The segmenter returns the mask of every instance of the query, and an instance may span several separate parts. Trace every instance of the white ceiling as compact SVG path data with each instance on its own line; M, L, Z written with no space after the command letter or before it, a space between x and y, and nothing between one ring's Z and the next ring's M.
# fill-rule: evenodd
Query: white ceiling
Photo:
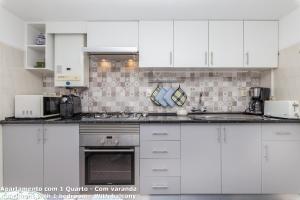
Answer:
M22 18L29 21L46 20L97 20L120 20L143 19L277 19L295 9L299 0L0 0L5 8Z

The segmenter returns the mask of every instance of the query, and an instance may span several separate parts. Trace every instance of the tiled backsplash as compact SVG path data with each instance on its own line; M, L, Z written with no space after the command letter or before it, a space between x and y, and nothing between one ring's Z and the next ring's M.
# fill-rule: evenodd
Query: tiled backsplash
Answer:
M103 58L100 56L90 56L90 87L79 92L82 98L83 110L85 112L117 111L148 112L175 112L180 107L168 108L164 108L154 105L149 98L153 90L157 87L157 83L151 81L158 80L172 81L172 83L162 83L161 86L166 87L172 87L177 88L179 85L187 94L188 98L183 108L190 110L198 105L199 99L199 93L202 91L204 95L203 100L209 111L219 112L226 111L244 111L249 103L248 90L251 87L260 85L261 75L259 71L244 72L234 71L227 71L223 72L217 71L195 71L183 70L179 71L165 70L145 70L128 66L127 60L117 61L111 61L103 66L101 63ZM54 89L53 84L53 77L45 77L43 84L46 92L55 92L66 93L67 91L63 89ZM240 95L244 92L247 96Z

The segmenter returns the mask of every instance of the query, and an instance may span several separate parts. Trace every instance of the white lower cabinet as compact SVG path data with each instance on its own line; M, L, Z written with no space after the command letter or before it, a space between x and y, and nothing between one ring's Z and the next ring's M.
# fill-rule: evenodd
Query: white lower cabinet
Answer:
M140 192L142 194L180 194L180 129L180 125L176 124L140 124L140 131L141 139L140 146Z
M13 124L11 125L3 125L3 135L4 177L4 186L9 187L17 186L28 187L58 187L59 190L61 187L65 188L66 186L79 187L79 126L75 124L60 124L62 125L55 124L51 125L35 124L28 125L22 124L19 125ZM57 192L63 194L68 192Z
M181 128L181 194L218 194L222 193L227 194L256 194L261 193L261 138L261 126L258 124L217 125L219 124L208 125L202 124L198 125L184 124Z
M262 192L265 194L300 194L300 158L299 154L300 150L300 125L296 124L280 124L276 125L272 124L266 124L262 126L263 134L263 141L262 148L263 146L262 173Z
M183 124L181 127L181 194L216 194L221 193L221 149L219 137L219 125L215 125L197 124L194 125L190 124Z
M257 194L261 193L261 124L231 124L222 126L222 171L222 194Z

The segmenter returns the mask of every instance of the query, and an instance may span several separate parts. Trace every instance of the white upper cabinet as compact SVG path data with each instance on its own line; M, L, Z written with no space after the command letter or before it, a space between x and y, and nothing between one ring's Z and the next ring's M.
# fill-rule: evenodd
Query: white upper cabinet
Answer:
M139 27L139 67L173 67L173 21L141 21Z
M88 22L87 29L87 47L138 47L138 22L136 21L101 21L99 22Z
M209 21L209 34L210 64L211 67L243 67L243 21Z
M208 21L175 21L174 24L174 67L208 67Z
M248 67L273 67L273 68L278 66L278 21L245 21L244 24L245 60L245 66Z

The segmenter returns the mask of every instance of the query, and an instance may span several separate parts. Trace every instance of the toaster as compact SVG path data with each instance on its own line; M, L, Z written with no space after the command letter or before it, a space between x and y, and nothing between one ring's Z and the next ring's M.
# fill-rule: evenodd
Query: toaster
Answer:
M269 117L273 117L291 119L298 119L300 118L299 107L299 101L292 101L288 100L280 101L273 100L269 101L265 101L264 110L264 115Z

